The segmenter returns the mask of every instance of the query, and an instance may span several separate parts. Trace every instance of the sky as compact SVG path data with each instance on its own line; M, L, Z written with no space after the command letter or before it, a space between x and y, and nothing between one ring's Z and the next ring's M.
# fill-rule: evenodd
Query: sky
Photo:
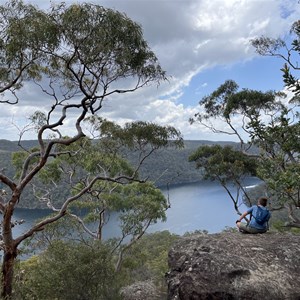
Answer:
M155 122L161 125L171 125L180 131L186 140L234 140L230 136L211 133L208 129L196 124L190 125L188 119L199 111L199 100L213 91L228 79L235 80L241 88L257 89L263 91L284 89L280 68L284 65L282 60L276 58L259 56L250 44L250 40L258 36L279 37L288 36L289 30L293 22L299 19L300 13L300 5L297 0L111 0L107 1L95 0L90 2L121 11L142 26L145 38L157 57L162 67L166 72L169 79L158 87L154 85L139 90L132 94L122 95L123 99L109 104L102 109L101 116L113 120L120 124L137 120ZM27 118L37 109L48 111L49 107L42 105L41 94L34 88L28 84L22 92L20 105L16 106L1 104L0 123L0 139L18 140L20 131L27 122ZM23 2L34 4L43 9L49 8L51 1L35 0L27 0ZM23 139L37 139L34 131L25 133ZM65 125L72 132L71 121ZM66 4L83 2L66 0ZM0 6L7 1L0 0Z

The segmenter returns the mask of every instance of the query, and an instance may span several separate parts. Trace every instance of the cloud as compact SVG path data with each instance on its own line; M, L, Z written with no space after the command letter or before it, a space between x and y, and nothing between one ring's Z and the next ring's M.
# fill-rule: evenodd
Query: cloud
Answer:
M125 13L143 27L144 35L150 46L156 54L163 68L169 76L169 81L162 83L159 87L153 86L142 89L132 94L126 94L119 97L112 97L104 102L103 116L111 118L120 123L136 120L145 120L154 121L164 125L173 125L181 131L186 139L199 139L211 137L204 128L197 126L193 127L189 125L188 120L199 107L192 107L185 102L185 91L190 88L192 79L205 71L217 66L227 66L250 60L256 55L249 43L249 39L262 35L274 37L284 34L289 30L291 23L299 17L300 7L296 0L271 0L267 1L253 0L177 0L173 1L167 0L109 0L100 2L104 6L113 8ZM28 84L22 94L22 111L17 113L13 107L5 106L0 117L0 125L5 124L13 117L23 124L24 115L29 113L39 107L48 110L51 104L39 93L37 88ZM17 136L15 131L10 127L3 127L0 137ZM203 78L196 89L209 88L213 89L218 88ZM31 2L43 8L49 7L49 2L36 0ZM69 4L76 1L64 1ZM1 5L5 2L1 0ZM71 133L71 123L69 130Z

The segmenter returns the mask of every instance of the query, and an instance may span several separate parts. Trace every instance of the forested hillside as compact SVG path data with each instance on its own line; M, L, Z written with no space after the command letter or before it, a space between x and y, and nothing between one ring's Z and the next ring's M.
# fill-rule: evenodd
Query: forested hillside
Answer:
M172 148L160 150L146 159L141 168L140 173L141 177L154 181L156 186L161 186L193 182L196 182L202 179L200 172L195 168L194 163L189 162L187 157L201 145L218 144L229 144L236 145L236 143L228 142L216 142L200 140L198 141L185 141L184 143L185 147L181 149ZM13 152L20 151L24 149L29 149L37 145L37 141L22 141L22 147L19 146L17 141L0 140L0 166L9 177L14 177L14 169L11 162L11 156ZM20 201L20 207L35 208L41 207L38 201L33 201L31 193L27 190L22 201ZM59 198L59 195L65 195L66 192L62 186L55 192ZM133 152L129 156L132 163L137 159ZM1 185L0 188L4 188Z
M165 149L150 157L146 161L142 167L141 174L142 176L146 176L150 179L155 182L157 186L164 186L168 184L179 184L183 183L196 182L202 179L202 176L199 171L195 169L195 164L188 161L189 156L193 152L199 147L203 145L208 145L219 144L223 145L228 144L236 145L236 143L226 142L216 142L201 140L195 141L184 141L184 149Z

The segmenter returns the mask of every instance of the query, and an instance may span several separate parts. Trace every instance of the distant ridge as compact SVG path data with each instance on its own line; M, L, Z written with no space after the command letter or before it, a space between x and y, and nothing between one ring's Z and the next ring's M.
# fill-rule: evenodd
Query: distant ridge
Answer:
M185 147L190 148L196 148L202 145L211 145L215 144L224 145L235 145L239 144L237 142L227 141L220 141L200 140L184 140ZM22 149L19 145L19 141L12 141L4 139L0 139L0 151L6 151L13 152L22 150ZM29 149L34 147L38 145L38 141L36 140L22 140L20 143L24 148Z
M194 163L188 161L189 156L199 147L203 145L212 145L216 144L223 145L231 145L234 147L238 147L238 143L233 142L219 141L221 142L202 140L184 140L185 147L181 149L176 149L174 148L158 150L155 155L150 156L144 163L139 171L141 178L147 178L152 181L153 181L156 186L161 187L168 185L185 184L202 181L202 176L201 171L196 169ZM0 142L0 168L5 174L11 178L15 175L14 169L11 162L11 153L22 150L17 141L10 141L1 139ZM32 198L32 194L28 189L18 207L29 208L44 208L41 203ZM55 197L59 203L63 199L59 199L68 192L64 187L58 187L55 192ZM28 149L35 147L39 142L36 140L29 140L21 142L23 148ZM137 160L136 156L132 153L128 153L129 160L133 163ZM0 189L5 187L0 182Z
M3 151L14 152L22 150L22 148L18 145L19 143L18 141L11 141L4 139L0 139L0 151ZM28 149L32 148L38 144L38 141L36 140L22 140L20 143L24 148Z

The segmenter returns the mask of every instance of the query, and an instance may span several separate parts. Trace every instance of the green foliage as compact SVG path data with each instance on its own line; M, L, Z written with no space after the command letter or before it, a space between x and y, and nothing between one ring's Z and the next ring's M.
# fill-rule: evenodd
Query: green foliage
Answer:
M58 158L48 163L40 173L45 183L53 181L58 184L68 176L70 188L73 196L86 187L86 180L81 180L86 176L95 176L100 179L91 186L88 192L81 196L80 201L73 202L73 207L83 209L87 212L86 221L100 222L98 236L101 236L101 229L105 223L104 214L112 210L120 212L120 218L123 237L130 235L136 236L142 233L151 224L159 220L165 220L166 200L162 193L153 184L141 181L131 182L138 179L137 171L148 156L153 154L157 149L168 147L170 138L176 138L174 143L181 147L182 140L178 131L171 127L164 127L144 122L127 123L124 128L109 121L94 117L89 119L90 123L99 134L100 139L93 143L86 139L82 139L68 147L64 146L57 147ZM124 148L136 151L137 161L137 166L132 166L126 158L128 152L124 152Z
M159 220L165 221L166 219L165 212L168 207L167 201L161 191L153 186L151 183L133 183L123 187L119 195L119 203L121 211L120 218L121 222L120 227L122 228L122 232L126 235L132 235L134 236L140 234L147 224L151 224L155 223Z
M39 178L44 184L39 191L36 190L36 195L41 197L44 190L50 187L50 183L54 183L54 189L59 184L63 184L65 190L69 190L74 197L83 190L88 190L69 206L84 212L85 216L80 216L84 222L93 222L98 224L95 232L88 232L96 239L102 239L102 230L111 211L119 213L121 233L120 242L127 237L133 239L142 236L147 228L159 220L165 221L165 212L168 207L167 200L159 189L152 183L139 179L137 172L144 161L158 149L173 146L169 138L176 138L173 145L182 146L180 133L171 127L164 127L149 123L141 122L126 124L124 128L109 121L94 118L90 120L92 124L99 133L100 139L96 142L91 142L87 138L83 138L69 146L62 145L56 146L56 155L51 158L39 174ZM128 148L138 157L136 166L132 166L127 159ZM52 193L48 193L48 203L55 204ZM90 178L98 179L90 186Z
M224 115L227 119L231 115L241 113L249 118L250 120L255 119L259 116L262 110L266 111L275 109L276 107L280 106L280 103L276 101L276 97L279 94L271 91L264 92L246 89L243 90L235 93L229 96L226 102L226 106L224 111Z
M283 205L286 203L290 203L296 207L300 207L299 190L299 179L300 173L298 157L298 153L300 149L299 138L300 122L293 123L290 116L291 110L283 109L280 115L271 123L259 129L261 130L256 129L256 134L252 137L255 143L262 151L259 166L257 170L259 177L263 179L271 193L276 195L277 204Z
M17 151L19 152L14 152L12 155L12 161L13 165L17 171L15 176L20 176L20 173L22 169L24 162L26 158L27 154L25 151Z
M234 203L234 207L238 211L237 200L233 196L227 185L231 180L237 188L237 196L242 189L245 202L251 205L250 193L244 189L241 183L245 175L255 175L265 182L262 194L271 198L273 207L277 209L288 209L288 213L294 226L300 226L300 220L295 214L295 208L300 207L299 170L299 152L300 148L299 139L300 126L298 109L299 99L297 95L288 103L282 100L287 97L284 93L271 91L264 92L246 89L239 90L235 82L228 80L208 96L204 97L199 103L201 107L200 111L192 121L196 120L214 132L233 135L240 140L240 152L214 147L203 147L190 156L190 160L196 162L196 167L202 170L206 179L218 180L227 191ZM261 38L252 42L260 54L285 57L275 52L287 45L283 41ZM294 42L294 48L290 51L286 61L289 65L293 66L290 54L296 50L298 43ZM224 128L214 126L214 119L218 119L223 122ZM297 83L289 82L297 94ZM299 31L299 21L293 28ZM286 76L290 75L287 65L285 71Z
M36 149L27 150L14 154L13 160L16 171L15 181L1 172L1 181L10 192L3 192L1 210L5 217L2 222L4 259L3 268L2 294L5 299L11 299L13 265L19 245L37 231L43 230L43 226L54 222L68 214L68 205L86 194L92 198L100 199L102 185L97 186L97 182L124 184L139 180L138 171L143 161L156 149L167 146L166 140L172 137L180 139L180 133L172 127L163 127L144 123L128 125L127 129L120 129L115 124L115 132L128 132L127 141L123 137L124 145L128 146L133 133L137 138L135 143L139 145L140 156L136 167L132 167L116 147L111 147L111 153L84 139L83 121L86 116L96 114L102 107L104 99L114 94L132 92L152 82L158 83L166 78L155 56L144 39L141 27L125 15L112 9L107 9L102 6L87 3L66 5L65 3L51 5L51 10L43 11L20 0L13 0L0 7L0 92L12 92L17 100L0 100L4 103L17 104L19 99L15 91L22 87L23 80L33 79L32 84L37 83L47 100L52 99L47 112L38 111L29 118L37 131L38 144ZM63 260L52 266L57 272L51 273L52 283L44 277L44 299L66 297L70 295L70 299L107 299L111 297L115 299L104 284L110 273L109 269L95 277L95 271L86 278L80 277L75 264L64 270L61 265L68 258L66 253L71 246L62 244L50 245L51 251L46 254L56 257L60 252ZM44 220L13 239L11 224L14 210L29 187L33 187L34 195L50 207L56 212L55 216ZM140 219L136 222L129 216L135 212L135 207L128 205L125 223L130 224L126 231L133 234L140 233L142 226L145 230L144 218L148 218L147 224L155 222L156 218L163 218L165 202L161 194L153 187L145 186L149 195L144 195L138 187L133 195L127 192L137 207L136 215L141 214ZM72 279L66 285L62 284L55 293L47 293L64 280L61 270L68 273L73 268L83 285L79 288ZM60 128L70 120L73 125L76 133L69 137L62 136ZM56 183L63 184L64 192L59 203L55 200ZM73 261L77 259L81 251L77 246L72 245ZM39 289L43 284L38 282L33 295L43 293ZM105 261L99 258L98 269L105 268ZM148 206L143 208L140 203L142 198L147 200ZM87 263L80 268L91 268ZM117 146L123 145L119 137ZM83 289L90 283L90 290ZM153 129L148 136L147 129ZM150 146L150 150L145 150L145 146ZM42 273L43 267L36 272ZM22 133L29 129L25 127ZM82 260L87 260L89 254ZM51 268L46 264L44 268ZM71 285L73 293L69 291Z
M119 214L118 218L120 222L119 226L120 226L123 238L127 236L135 236L141 234L150 225L160 220L164 221L166 219L165 212L168 207L167 201L161 191L150 183L140 183L137 182L126 185L114 185L99 186L96 188L101 190L101 195L97 194L95 189L95 196L89 199L85 196L82 201L74 203L72 207L84 209L85 215L83 219L87 222L98 222L100 226L98 230L104 226L111 211L118 212Z
M56 238L51 241L43 252L26 260L19 263L16 274L15 295L15 299L41 299L45 300L50 299L64 300L71 299L87 299L91 300L110 299L115 300L119 299L119 293L120 289L137 281L143 281L150 280L155 283L165 299L167 289L164 278L165 274L168 270L168 252L173 243L180 237L167 231L153 233L145 235L126 252L122 269L119 273L115 273L113 266L114 256L111 251L111 246L95 241L94 242L87 240L80 242L62 241L60 232L56 230Z
M161 126L150 122L138 121L127 123L122 127L112 122L96 116L91 116L85 120L91 125L94 134L97 133L103 146L119 149L122 147L132 150L140 150L147 151L148 147L157 149L172 146L178 148L182 148L184 145L180 132L171 126Z
M122 267L121 272L126 275L129 284L138 281L152 280L158 286L162 293L166 293L165 278L164 280L165 274L168 270L168 253L170 248L179 237L179 236L166 231L162 231L145 235L127 251L124 260Z
M87 244L57 241L51 244L48 249L33 261L31 260L22 263L20 270L22 274L22 280L16 288L17 292L22 299L57 299L66 300L70 299L91 300L95 299L100 300L113 300L118 299L119 284L118 280L118 276L114 271L109 248L101 243L95 242Z
M239 91L237 83L229 79L209 95L204 97L199 101L199 105L204 108L204 113L198 113L195 115L196 119L201 122L212 118L223 117L228 123L235 114L241 114L247 117L251 120L256 120L262 111L270 111L277 107L281 107L281 103L276 100L276 96L285 96L281 93L277 93L272 91L264 92L246 89Z
M190 236L197 234L201 235L205 235L209 233L207 230L196 230L189 232L185 232L183 236L185 237Z
M300 228L291 228L285 225L287 223L279 219L277 219L272 222L272 226L271 229L277 232L283 233L287 232L300 235Z
M1 63L0 74L0 88L2 92L11 88L12 95L14 90L22 88L22 81L28 79L41 79L40 68L41 49L53 49L57 44L57 30L51 23L47 15L33 6L24 4L22 1L9 1L5 5L0 7L1 30L0 39L0 59ZM16 98L16 102L8 101L8 103L15 103L19 100Z
M159 149L144 160L139 170L139 174L141 178L147 178L151 181L155 182L155 186L165 186L171 184L177 184L194 182L202 180L202 173L195 169L194 164L188 161L189 155L197 149L200 145L213 144L209 141L184 141L184 148L171 147ZM42 183L37 185L45 187L51 182L52 174L55 175L55 181L60 182L56 188L51 191L53 199L56 199L56 204L61 203L63 199L70 195L67 188L68 184L63 177L63 171L58 167L57 163L61 164L63 161L56 158L56 162L50 160L39 176ZM97 147L94 151L90 150L88 143L82 141L82 147L85 154L79 160L77 156L64 155L63 160L74 161L77 167L77 172L84 167L89 172L96 172L97 166L97 161L104 161L105 150L101 153ZM0 143L0 158L1 166L5 167L7 175L13 176L15 171L11 163L11 157L12 153L18 150L17 142L10 142L3 140ZM38 201L34 198L30 189L25 191L18 207L31 208L45 208L45 203ZM137 165L138 157L136 150L130 150L125 148L121 150L130 163L128 171L124 174L132 174L132 165ZM37 141L22 141L23 148L33 148L37 143ZM20 167L22 166L25 156L25 152L21 154ZM80 147L75 145L67 149L72 149L76 152ZM112 156L111 148L105 148L107 153ZM219 144L228 144L237 145L236 143L225 142ZM105 165L109 166L109 159L107 159ZM126 165L119 167L126 170ZM125 160L119 160L120 163ZM96 140L93 145L97 144Z
M91 96L94 94L97 87L101 88L104 94L99 97L104 97L107 92L107 87L113 82L126 78L139 77L142 83L140 87L146 82L157 81L165 79L165 73L161 68L154 53L149 48L147 42L143 39L143 35L141 27L125 15L117 11L89 3L75 4L67 6L64 3L54 6L50 16L58 33L58 38L61 44L54 51L56 55L49 55L48 59L50 62L49 66L44 70L46 74L50 76L64 79L63 86L69 88L71 92L75 92L79 87L84 94ZM118 90L118 92L125 92L125 90ZM65 47L60 47L63 42ZM77 79L74 81L74 74ZM101 76L101 83L98 82Z
M213 146L203 146L198 148L194 153L190 155L189 160L196 162L196 167L203 170L204 174L204 179L217 180L225 184L231 182L240 181L242 177L247 176L255 176L257 164L256 160L246 155L240 151L234 149L230 146L225 146L215 145Z
M279 204L284 205L282 204L292 202L296 207L300 207L300 199L295 194L299 193L300 167L298 164L289 164L282 169L282 159L275 159L271 160L267 159L262 161L262 163L259 167L258 171L261 177L264 178L268 188L276 194L276 198L279 200Z
M237 91L238 87L238 86L235 81L229 80L228 80L210 95L203 98L199 103L200 105L204 107L206 114L203 115L199 113L195 115L199 120L213 118L222 114L223 114L224 108L224 102L226 106L226 103L227 99Z
M138 122L128 123L125 125L124 132L125 138L127 142L127 147L130 149L134 149L135 147L144 148L145 144L149 144L156 148L160 148L170 146L168 145L175 146L182 149L183 143L182 137L179 136L179 133L174 127L168 126L163 127L159 125L152 123L137 121Z
M283 73L283 80L287 88L288 88L296 94L297 100L300 92L300 88L299 79L291 72L299 70L298 65L298 56L300 52L300 21L298 20L291 25L290 35L287 41L281 38L275 38L277 39L262 36L251 41L256 50L260 55L267 56L271 56L278 57L284 60L284 65L281 70Z
M29 162L28 166L28 170L32 170L39 160L38 148L33 148L28 151L22 151L14 152L12 155L12 163L16 171L15 172L15 179L19 178L23 169L25 163L29 156L30 157L32 158L27 162Z
M36 111L34 114L29 117L29 119L35 126L36 131L38 132L42 126L46 124L47 122L47 117L44 113L40 111Z
M46 250L51 244L61 241L69 241L71 242L86 241L86 235L82 227L75 218L71 217L69 214L64 217L51 224L49 224L42 230L38 232L33 236L25 241L23 244L22 253L25 254L32 255L36 253L40 253ZM36 221L41 221L40 219Z

